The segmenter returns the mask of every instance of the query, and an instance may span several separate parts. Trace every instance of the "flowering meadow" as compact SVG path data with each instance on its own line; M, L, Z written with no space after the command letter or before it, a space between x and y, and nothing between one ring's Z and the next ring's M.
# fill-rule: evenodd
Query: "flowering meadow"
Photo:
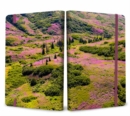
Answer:
M67 14L67 27L68 33L67 37L68 53L68 109L71 110L78 110L93 109L98 108L113 107L114 105L114 90L115 88L114 83L115 73L114 75L115 67L115 15L98 13L83 12L77 11L68 11ZM118 88L118 106L122 106L124 105L126 101L125 97L125 19L123 15L120 15L118 21L119 26L118 33Z
M29 108L41 109L50 110L63 110L63 48L64 43L63 33L64 13L61 11L56 11L54 12L46 12L26 14L16 14L16 23L13 22L13 15L8 15L6 18L6 67L5 65L6 71L6 80L5 101L7 106L11 106Z

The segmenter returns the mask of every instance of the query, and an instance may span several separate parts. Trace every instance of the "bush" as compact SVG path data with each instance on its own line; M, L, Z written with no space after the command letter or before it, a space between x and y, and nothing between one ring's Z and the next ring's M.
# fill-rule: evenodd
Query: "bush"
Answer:
M83 67L80 65L79 64L73 65L70 63L68 63L68 85L71 89L71 87L81 86L88 85L90 83L90 79L86 76L85 75L81 75L82 73Z
M119 52L118 55L118 60L126 61L125 60L125 52Z
M68 85L70 88L73 87L78 86L82 86L90 84L90 79L87 77L82 75L80 76L76 76L69 74L68 79L69 77L68 81Z
M118 41L118 45L123 45L124 48L125 46L125 40L120 40L122 41Z
M52 71L52 76L53 78L57 78L60 77L58 76L63 77L63 66L61 66L57 68Z
M33 73L33 75L39 75L39 77L45 76L51 73L53 69L53 66L49 65L44 65L46 66L41 66L35 69Z
M60 77L59 75L58 78L54 79L53 83L52 81L53 84L58 86L58 87L62 92L63 88L63 73Z
M126 87L126 81L124 76L120 81L121 86L124 88Z
M55 85L51 85L47 90L46 88L45 95L48 96L59 96L60 95L60 91L59 87Z
M29 75L33 73L34 72L34 68L32 67L30 67L26 66L28 67L23 67L23 69L22 73L25 77L25 75Z
M83 67L81 65L77 64L73 65L70 63L68 63L68 71L71 72L71 70L77 70L82 71L83 69Z
M30 82L30 86L35 86L37 83L38 82L34 79L33 78Z
M81 71L77 70L72 70L70 73L75 76L77 76L81 75Z
M124 88L122 88L122 89L118 91L118 95L119 99L123 102L126 102L126 92Z
M27 103L32 101L33 100L37 99L37 97L31 96L27 96L29 97L25 97L21 99L23 102Z
M104 44L108 44L107 40L106 42L105 40Z
M74 39L78 39L76 40L80 39L80 36L77 34L73 34L72 37Z
M6 63L11 63L12 61L11 56L6 56Z
M103 47L89 46L82 46L79 48L80 50L81 51L94 54L98 54L99 56L103 56L102 55L106 57L114 57L114 52L115 54L114 47L113 46L107 47Z

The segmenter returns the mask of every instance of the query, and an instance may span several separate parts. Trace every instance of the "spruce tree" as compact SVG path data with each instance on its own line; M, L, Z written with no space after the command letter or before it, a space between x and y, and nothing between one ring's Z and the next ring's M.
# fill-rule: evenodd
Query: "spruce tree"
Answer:
M43 47L42 49L42 55L46 54L45 53L45 49Z
M52 49L54 49L54 43L52 41L51 48Z
M54 56L54 59L57 59L56 53Z
M46 46L47 45L43 43L42 46L42 48L45 48Z
M51 61L50 55L49 57L49 61Z
M48 60L46 58L46 65L48 65Z

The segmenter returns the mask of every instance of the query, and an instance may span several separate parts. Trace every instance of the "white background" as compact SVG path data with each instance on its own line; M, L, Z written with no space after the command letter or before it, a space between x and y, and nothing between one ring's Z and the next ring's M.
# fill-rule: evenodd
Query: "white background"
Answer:
M129 71L130 67L130 54L129 49L130 51L130 44L129 46L130 40L130 0L0 0L0 116L40 116L47 115L45 116L54 115L58 116L65 115L63 116L69 115L73 115L77 116L81 115L94 116L114 116L112 115L121 116L128 116L130 113L130 75ZM126 62L127 88L127 102L126 106L122 107L112 108L102 109L90 110L80 111L76 111L72 112L67 110L67 87L66 85L67 81L66 77L66 73L65 72L65 77L64 84L65 82L64 97L64 102L65 110L63 111L54 111L38 110L21 108L7 107L5 104L5 98L4 94L5 88L5 19L6 15L10 14L21 13L28 13L37 12L48 11L52 11L54 10L73 10L86 11L93 12L110 13L114 14L116 13L125 15L126 19L126 50L127 48L126 56L127 64ZM65 55L65 61L66 59L66 53ZM66 69L66 63L65 65L65 71Z

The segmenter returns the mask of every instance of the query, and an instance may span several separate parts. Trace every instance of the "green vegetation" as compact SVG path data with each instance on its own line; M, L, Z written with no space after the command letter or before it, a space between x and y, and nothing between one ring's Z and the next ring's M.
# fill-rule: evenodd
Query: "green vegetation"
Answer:
M86 76L81 73L81 72L83 69L84 68L80 65L73 65L69 63L68 66L68 84L69 88L78 86L82 86L90 84L90 79Z
M87 53L98 54L99 56L112 57L114 59L115 50L113 49L115 49L114 46L104 47L89 46L81 46L79 49L79 50ZM121 51L123 49L120 47L118 47L118 60L126 61L125 60L125 53Z
M76 20L78 19L70 18L68 15L67 21L68 23L67 24L68 32L77 33L82 33L86 32L86 31L91 33L92 31L92 26L82 21Z
M56 85L52 85L54 86L51 86L45 91L45 95L48 96L59 96L60 94L60 90Z
M18 38L13 36L9 36L7 37L6 38L6 46L13 46L18 40Z
M42 32L45 33L49 33L51 35L56 34L52 32L53 33L49 32L47 32L48 27L50 27L52 23L59 23L63 29L64 26L63 25L64 18L62 16L63 12L52 12L54 11L51 12L37 13L36 12L35 16L33 16L30 14L26 14L25 16L33 23L35 23L35 27L34 28L42 29Z
M121 101L125 103L126 101L126 92L125 88L123 88L119 83L118 88L118 97Z
M11 88L16 88L27 82L27 78L23 76L22 75L22 69L21 65L17 63L18 64L13 64L11 69L9 70L8 74L8 78L6 78L6 84Z
M36 99L38 98L33 96L30 96L22 98L22 101L26 103L31 102L31 101Z
M6 63L11 63L12 62L10 54L9 56L6 56Z

